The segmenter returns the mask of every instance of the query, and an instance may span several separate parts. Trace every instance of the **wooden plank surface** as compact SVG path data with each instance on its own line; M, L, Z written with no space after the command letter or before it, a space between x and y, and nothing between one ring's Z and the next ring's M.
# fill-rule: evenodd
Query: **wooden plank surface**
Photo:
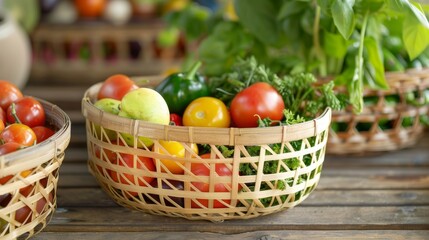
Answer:
M388 153L359 156L326 156L320 181L315 191L300 205L292 209L269 215L247 220L229 220L222 223L214 223L206 221L196 221L152 215L125 208L116 204L99 186L87 168L86 136L83 116L80 112L80 99L87 86L76 86L65 89L57 86L32 86L24 90L26 93L54 101L68 113L72 120L72 138L60 171L59 185L57 195L57 210L48 226L33 239L91 239L259 239L263 240L276 239L367 239L429 239L429 130L416 145L410 148Z
M187 240L217 240L221 239L226 240L280 240L284 239L293 240L314 239L321 240L342 240L365 239L410 240L426 239L429 234L429 230L391 230L387 231L381 230L361 230L327 231L311 231L295 230L281 231L258 231L245 233L231 234L210 233L192 232L164 232L160 231L148 232L133 232L125 234L122 232L43 232L34 238L37 240L55 240L59 239L64 240L89 239L100 240L110 239L144 240L176 240L180 239Z

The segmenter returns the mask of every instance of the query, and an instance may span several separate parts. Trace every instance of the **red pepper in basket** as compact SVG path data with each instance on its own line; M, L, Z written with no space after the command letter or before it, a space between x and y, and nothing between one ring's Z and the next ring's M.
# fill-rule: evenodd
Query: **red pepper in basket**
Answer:
M182 117L180 115L173 113L171 113L170 116L170 125L183 126L182 121Z

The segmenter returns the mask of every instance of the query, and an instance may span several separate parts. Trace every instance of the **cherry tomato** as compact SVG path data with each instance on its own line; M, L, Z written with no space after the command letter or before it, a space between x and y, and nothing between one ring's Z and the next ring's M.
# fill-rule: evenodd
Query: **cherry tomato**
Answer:
M180 115L173 113L171 113L170 116L170 125L181 126L183 126L182 121L182 119Z
M159 142L161 146L159 148L155 148L155 151L159 153L168 155L176 157L177 159L172 160L168 159L159 159L164 166L160 168L163 173L167 170L174 174L183 174L184 170L182 167L185 162L184 160L180 160L180 158L184 158L186 153L185 147L180 143L176 141L166 141L160 140ZM194 153L198 155L198 148L196 144L191 144L191 148Z
M88 18L95 18L101 16L105 8L106 4L106 0L74 0L74 4L76 8L77 11L81 17Z
M0 132L3 131L3 130L5 127L4 121L0 119Z
M191 171L194 175L199 176L210 176L210 170L206 164L202 163L192 163L191 167ZM216 163L215 167L215 171L218 176L232 176L232 171L224 164L220 163ZM214 192L230 192L232 184L230 183L217 183L214 187ZM201 192L209 192L209 187L210 187L208 182L191 182L191 184ZM206 207L209 207L209 199L198 199L191 203L192 208L201 208L200 204ZM215 200L214 199L213 204L213 208L224 208L229 206L224 205L221 201ZM199 156L202 158L210 158L210 153ZM227 204L231 203L230 198L221 200ZM238 190L242 189L239 185Z
M4 111L2 107L0 107L0 120L4 121L2 122L4 123L8 122L7 121L5 109Z
M23 97L23 95L19 88L15 85L11 83L4 80L0 80L0 105L2 109L6 111L10 104L15 101Z
M138 157L130 154L120 153L120 157L117 160L116 164L120 166L124 166L135 169L143 169L151 171L155 171L155 166L152 158L144 157ZM139 178L136 181L135 177L140 177L142 176L136 176L129 173L125 173L121 174L116 171L112 170L109 173L112 180L118 183L135 185L144 186L148 185L144 182L145 180L149 185L153 179L152 177L145 176L143 181ZM129 192L130 196L135 196L139 193L135 192ZM138 158L135 160L134 158Z
M103 83L98 93L98 99L108 98L112 98L117 100L121 100L125 94L132 90L139 88L131 79L124 75L119 74L108 77Z
M15 142L23 146L31 146L35 144L36 144L37 138L34 132L31 128L26 125L18 123L14 123L9 125L0 133L0 138L4 143L11 142Z
M261 119L268 118L272 120L281 120L283 117L283 111L285 108L284 102L281 96L276 89L267 83L261 82L253 84L237 94L232 100L230 108L232 120L237 127L258 127L258 117L254 115L259 115Z
M22 124L24 124L30 127L41 126L45 125L45 112L43 107L41 103L37 100L35 98L26 96L16 101L8 107L7 112L7 121L10 123L15 123L16 121L15 117L13 114L13 108L15 108L16 116Z
M24 147L18 143L14 142L7 142L1 145L0 146L0 156L4 155L8 153L16 151Z
M39 143L47 139L52 136L55 132L55 131L45 126L35 126L37 127L33 127L32 129L36 135L37 141L37 143Z
M183 117L183 125L186 126L212 127L219 127L224 128L230 126L230 121L231 121L229 112L225 104L220 100L216 98L212 97L201 97L192 101L187 107L184 112Z
M24 224L28 223L31 219L32 212L30 208L28 206L24 206L15 211L15 220L23 224Z

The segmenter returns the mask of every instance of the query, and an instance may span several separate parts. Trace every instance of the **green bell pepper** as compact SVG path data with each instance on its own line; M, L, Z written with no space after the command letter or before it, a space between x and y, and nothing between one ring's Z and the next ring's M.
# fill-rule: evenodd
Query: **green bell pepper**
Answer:
M174 113L182 115L187 106L195 99L201 97L209 95L208 87L203 76L199 75L197 71L201 65L201 62L196 62L189 71L176 73L170 75L161 82L155 89L155 90L161 94L167 103L170 113Z

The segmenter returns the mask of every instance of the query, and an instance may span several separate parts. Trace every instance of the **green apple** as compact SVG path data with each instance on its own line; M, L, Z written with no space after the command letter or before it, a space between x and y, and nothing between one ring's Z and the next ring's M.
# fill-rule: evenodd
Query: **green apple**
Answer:
M94 106L102 110L102 111L116 115L118 115L120 111L120 106L121 102L118 100L111 98L103 98L94 103ZM112 130L108 129L105 129L106 135L110 140L115 140L117 136L116 132ZM101 132L101 128L99 125L95 125L95 130L97 134L97 136L101 139L103 139Z
M170 114L167 103L161 95L156 91L150 88L141 87L141 88L133 90L128 93L122 98L119 115L125 117L164 125L168 125L170 121ZM143 147L143 143L147 147L153 146L153 142L151 139L144 137L139 137L139 139L142 143L138 143L137 147ZM131 134L121 133L122 136L128 145L134 146L134 138Z

